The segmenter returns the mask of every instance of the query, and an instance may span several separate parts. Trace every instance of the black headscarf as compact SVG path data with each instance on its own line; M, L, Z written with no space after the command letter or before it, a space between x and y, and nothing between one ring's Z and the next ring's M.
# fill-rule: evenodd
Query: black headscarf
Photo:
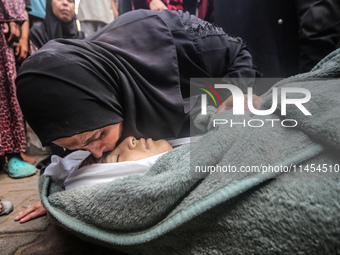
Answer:
M73 40L59 39L50 41L25 61L19 70L17 81L17 96L25 117L44 145L48 145L53 140L100 128L123 121L123 138L129 135L157 139L183 136L186 130L190 128L189 122L190 116L189 112L193 109L189 102L189 94L190 77L210 77L207 67L199 56L197 48L199 40L194 42L183 26L179 13L169 11L155 12L144 10L138 10L122 15L113 22L85 40ZM223 33L223 40L217 36L215 48L222 49L221 53L213 50L220 59L216 61L209 61L226 73L229 66L233 76L243 68L233 69L234 62L238 65L237 57L244 62L245 71L251 75L255 72L248 64L249 58L242 53L242 43L228 42L228 37ZM209 40L209 45L215 41ZM205 49L209 57L210 52Z
M67 38L84 39L84 33L77 30L76 19L74 15L73 19L69 23L65 23L60 21L54 14L52 8L52 0L46 0L46 15L44 20L42 24L38 26L33 26L30 30L30 39L34 44L38 48L40 48L50 40L58 38Z

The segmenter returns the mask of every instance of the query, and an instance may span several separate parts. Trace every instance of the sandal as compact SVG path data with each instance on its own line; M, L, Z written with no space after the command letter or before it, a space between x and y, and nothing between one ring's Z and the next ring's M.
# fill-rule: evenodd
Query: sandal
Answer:
M26 162L22 159L18 157L12 157L6 164L4 167L5 171L8 173L11 178L22 178L34 175L37 171L37 168L34 166Z
M0 199L0 203L2 206L0 213L0 216L9 214L10 213L13 211L13 203L10 201L1 201Z

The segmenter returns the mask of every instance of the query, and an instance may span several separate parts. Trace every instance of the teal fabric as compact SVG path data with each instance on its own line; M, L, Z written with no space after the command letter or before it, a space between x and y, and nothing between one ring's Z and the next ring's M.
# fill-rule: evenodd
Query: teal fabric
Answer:
M31 4L31 6L32 10L28 12L29 14L39 18L44 19L46 14L46 0L30 0Z
M339 151L340 147L340 108L339 104L340 86L340 57L339 51L330 55L309 73L289 78L278 83L276 87L296 87L309 89L313 98L304 105L313 115L305 117L297 107L287 107L287 116L279 116L276 112L270 116L233 116L230 111L219 114L213 118L230 119L237 121L256 119L295 119L299 123L297 128L286 128L279 125L257 128L220 125L212 129L197 142L174 149L160 158L147 174L140 176L134 176L104 184L64 191L47 176L40 177L40 192L42 201L52 218L61 225L88 241L97 243L132 254L334 254L340 250L340 218L338 213L340 206L340 185L338 177L340 173L306 172L293 171L293 166L307 166L327 164L334 167L340 163ZM292 171L285 173L256 173L248 172L226 173L195 173L197 167L232 165L238 168L242 166L288 166ZM263 95L264 101L261 108L266 109L272 105L272 90Z

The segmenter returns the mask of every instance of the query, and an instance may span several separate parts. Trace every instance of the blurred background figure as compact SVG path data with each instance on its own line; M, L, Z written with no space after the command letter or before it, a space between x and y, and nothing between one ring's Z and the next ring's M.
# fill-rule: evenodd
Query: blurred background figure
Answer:
M214 22L213 8L214 10L213 4L213 0L183 0L183 11L187 11L191 14L196 16L201 19L205 20L212 23L212 22Z
M123 14L129 11L133 10L132 5L132 0L118 0L118 9L119 15Z
M175 10L183 10L183 5L182 0L132 0L133 5L135 10L140 9L149 9L155 11L160 11L164 9Z
M114 0L80 0L78 8L78 13L77 17L80 22L81 27L81 31L85 32L85 37L92 35L94 33L118 17L118 10L116 4Z
M214 18L213 17L213 0L119 0L118 5L119 14L122 14L132 10L143 9L149 9L155 11L160 11L166 9L177 11L179 10L188 11L189 13L209 22L213 22Z
M27 18L25 14L25 0L1 0L0 3L0 87L0 160L1 162L0 167L4 167L9 176L13 178L23 178L34 174L38 171L34 166L24 161L20 154L27 150L24 120L17 98L15 82L16 76L15 44L19 41L21 30L21 26Z
M32 10L28 11L29 17L29 25L30 29L32 26L40 25L43 21L45 17L46 13L46 0L30 0L31 4L31 9Z
M198 3L199 0L183 0L183 9L184 11L188 11L190 14L195 15L196 15Z
M84 38L84 33L79 31L76 24L75 9L75 4L74 0L46 0L46 15L44 20L42 24L38 26L33 26L30 30L30 54L32 54L50 40L58 38L67 38L80 39Z
M147 9L155 11L160 11L164 9L175 10L175 11L179 10L183 10L183 5L182 0L119 0L118 5L119 13L120 15L127 12L132 10L143 9Z
M222 27L228 34L241 37L248 45L255 64L265 77L269 77L282 78L309 71L323 58L331 52L336 49L340 39L340 0L255 0L214 0L214 10L215 24Z
M20 36L18 42L15 42L14 45L16 61L17 69L21 64L28 56L29 50L29 16L28 11L31 11L31 2L26 0L25 3L25 11L24 11L26 19L21 25L20 28Z

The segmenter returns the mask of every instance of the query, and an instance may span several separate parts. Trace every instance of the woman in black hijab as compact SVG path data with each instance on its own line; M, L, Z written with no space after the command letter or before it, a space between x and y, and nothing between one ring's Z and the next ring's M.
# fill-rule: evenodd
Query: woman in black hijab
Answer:
M220 29L187 13L170 11L154 12L146 10L139 10L124 14L95 34L83 40L52 40L24 62L19 71L17 81L19 101L26 119L45 147L52 142L70 149L86 149L99 158L102 153L113 149L118 141L132 134L135 138L148 137L155 139L188 136L190 113L198 112L198 108L190 106L190 77L208 77L254 78L257 74L252 65L252 59L241 39L229 37ZM247 85L239 84L243 91Z
M83 39L85 33L78 31L76 23L75 12L75 4L74 0L46 0L46 15L44 19L42 24L38 26L33 26L30 30L30 34L29 36L32 44L38 49L40 48L50 40L58 38L68 38Z

